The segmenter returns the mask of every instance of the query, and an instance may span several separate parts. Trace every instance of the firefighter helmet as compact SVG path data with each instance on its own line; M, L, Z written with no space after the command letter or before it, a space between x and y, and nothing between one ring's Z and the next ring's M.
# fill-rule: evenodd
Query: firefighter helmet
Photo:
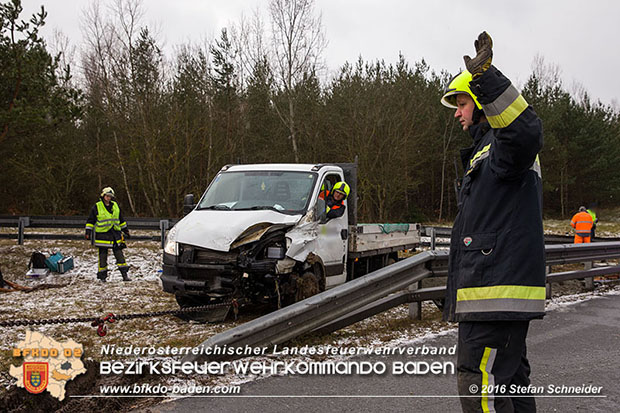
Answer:
M448 85L442 98L441 99L441 103L445 106L453 109L457 109L456 100L456 95L461 94L466 94L470 96L478 109L482 109L482 108L476 97L472 92L469 85L472 79L472 75L469 71L465 70L453 78Z
M105 195L109 195L113 197L115 197L115 193L113 189L110 187L106 187L104 188L103 188L100 196L102 197Z
M334 192L338 192L344 195L345 200L348 196L350 192L350 188L348 184L345 183L347 182L341 181L339 182L338 182L334 185L333 190Z

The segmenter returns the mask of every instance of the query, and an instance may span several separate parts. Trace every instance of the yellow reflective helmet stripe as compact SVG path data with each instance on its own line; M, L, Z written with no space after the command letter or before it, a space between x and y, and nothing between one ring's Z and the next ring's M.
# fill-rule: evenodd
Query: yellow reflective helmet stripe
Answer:
M458 313L481 312L505 311L514 312L544 312L546 291L544 286L538 287L530 286L508 285L500 285L498 286L463 288L457 290L457 302L455 312Z
M509 126L528 106L527 102L512 84L501 95L491 103L482 105L486 117L490 125L495 129Z

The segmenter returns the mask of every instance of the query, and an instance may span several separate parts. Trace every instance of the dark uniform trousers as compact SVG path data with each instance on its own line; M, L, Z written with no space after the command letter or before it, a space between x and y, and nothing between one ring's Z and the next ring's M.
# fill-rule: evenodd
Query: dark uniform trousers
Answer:
M535 399L517 391L511 391L518 387L523 391L529 384L530 367L526 355L526 337L530 321L476 321L474 322L459 322L459 328L457 366L458 391L461 396L460 401L464 412L536 412Z
M100 247L98 248L99 270L97 276L98 279L107 279L107 266L108 252L109 248L104 248ZM122 249L115 245L112 249L114 256L116 260L116 264L119 270L123 276L126 276L128 269Z

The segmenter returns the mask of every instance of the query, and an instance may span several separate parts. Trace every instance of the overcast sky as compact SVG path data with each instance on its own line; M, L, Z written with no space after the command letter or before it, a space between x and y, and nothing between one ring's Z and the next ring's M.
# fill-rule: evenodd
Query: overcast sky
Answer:
M316 0L316 10L321 13L324 31L329 42L324 54L328 69L333 73L346 61L355 61L360 55L366 60L382 59L393 64L401 52L410 64L424 59L434 71L446 70L454 74L463 67L462 54L474 55L473 41L482 30L487 30L494 40L494 64L517 84L522 85L530 74L535 55L543 56L545 63L559 66L566 90L573 92L575 84L581 84L592 97L620 109L620 75L620 1L612 0L520 0L506 1L472 0L463 1L453 0ZM146 12L145 23L158 28L158 40L165 42L165 51L169 53L174 45L216 37L221 29L239 20L242 13L249 17L257 7L266 12L268 0L143 0ZM42 35L49 37L54 29L62 31L78 48L82 40L80 25L81 15L89 0L22 0L28 16L44 4L49 16Z

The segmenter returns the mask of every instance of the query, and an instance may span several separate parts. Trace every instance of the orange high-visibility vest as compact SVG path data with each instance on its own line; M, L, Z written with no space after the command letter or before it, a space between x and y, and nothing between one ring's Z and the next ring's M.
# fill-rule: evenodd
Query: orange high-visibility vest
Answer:
M570 224L575 230L575 234L584 237L589 237L591 233L592 225L593 227L593 222L592 218L589 213L585 212L579 212L573 216Z

